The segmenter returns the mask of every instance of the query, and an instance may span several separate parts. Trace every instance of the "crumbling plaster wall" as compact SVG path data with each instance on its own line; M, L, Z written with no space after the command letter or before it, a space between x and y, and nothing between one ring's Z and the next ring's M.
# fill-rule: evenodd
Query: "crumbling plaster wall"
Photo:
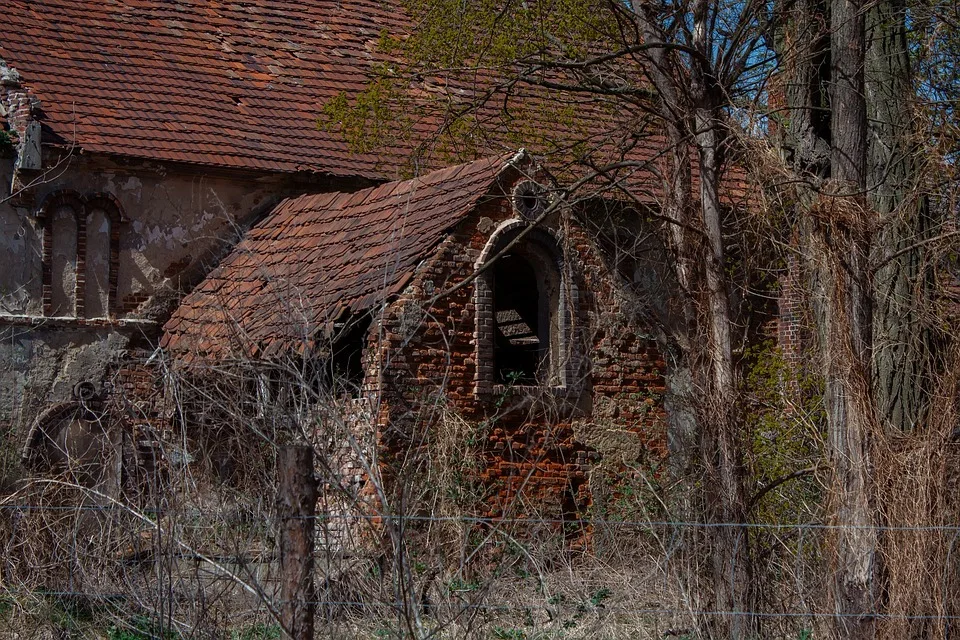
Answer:
M434 257L424 263L400 299L389 306L372 338L371 349L376 350L367 384L381 399L380 423L382 446L393 455L385 456L384 472L387 477L406 473L403 468L389 468L417 458L408 454L433 438L443 437L451 412L470 423L483 462L478 477L487 488L490 515L501 513L519 500L527 515L540 508L544 517L566 517L584 513L607 482L600 478L602 469L616 470L654 463L666 457L666 438L662 398L664 391L664 362L656 343L618 292L617 277L612 274L588 231L567 213L550 222L560 237L570 276L579 293L573 313L572 348L578 350L582 363L565 391L494 388L493 393L477 395L476 305L472 285L442 297L425 310L425 301L469 276L498 223L516 216L507 198L483 203L439 248ZM432 460L432 464L456 464L460 461Z
M75 156L62 162L66 168L54 178L42 183L13 202L0 205L0 226L4 231L0 268L0 313L11 315L41 315L41 232L36 213L48 196L59 191L73 192L82 197L108 193L118 200L125 220L120 226L120 252L118 270L118 316L150 317L156 306L144 305L149 299L181 290L188 280L197 278L226 249L234 244L240 231L255 216L277 201L288 189L281 179L257 181L255 176L217 174L202 170L151 163L120 164L101 158ZM4 166L5 188L9 187L9 166Z
M236 240L244 227L284 196L303 188L282 177L218 173L198 168L79 155L67 159L45 158L44 165L58 168L33 189L3 203L9 194L12 160L0 158L0 318L0 427L23 433L35 415L47 405L69 399L73 386L84 379L100 383L108 368L128 347L150 345L182 292L198 281ZM125 219L120 226L115 312L111 318L44 317L42 292L42 231L36 214L48 195L65 189L84 198L107 193L118 201Z
M16 207L9 203L0 203L0 314L15 314L40 313L40 252L41 240L37 227L26 209ZM0 158L0 201L7 199L14 170L14 158Z

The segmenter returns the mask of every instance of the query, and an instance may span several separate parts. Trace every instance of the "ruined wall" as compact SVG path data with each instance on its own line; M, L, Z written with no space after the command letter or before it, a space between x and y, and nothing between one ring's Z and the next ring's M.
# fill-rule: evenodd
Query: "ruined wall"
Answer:
M584 515L607 480L603 475L641 466L647 469L665 456L666 442L662 403L664 363L653 339L645 331L618 292L617 282L590 236L567 212L548 223L560 240L574 295L570 295L572 325L569 331L571 354L577 361L564 385L545 387L496 385L476 393L485 363L478 353L477 313L489 302L475 297L475 283L441 297L427 309L424 302L474 273L477 262L500 222L517 217L507 197L483 203L419 270L401 299L389 307L381 322L382 342L372 342L382 367L382 378L370 377L367 384L380 386L382 443L390 453L383 467L386 478L422 473L417 455L450 455L450 459L430 459L434 468L463 465L465 456L475 455L479 463L465 472L474 474L480 486L467 487L480 497L490 516L510 511L527 517L568 518Z
M78 155L66 157L44 157L44 167L57 167L34 187L19 194L10 194L14 160L0 158L0 321L0 428L24 431L44 405L69 399L73 385L82 380L102 381L107 366L127 349L149 347L182 291L190 288L234 242L244 227L282 197L305 187L283 177L218 173L205 169ZM83 206L83 216L75 214Z

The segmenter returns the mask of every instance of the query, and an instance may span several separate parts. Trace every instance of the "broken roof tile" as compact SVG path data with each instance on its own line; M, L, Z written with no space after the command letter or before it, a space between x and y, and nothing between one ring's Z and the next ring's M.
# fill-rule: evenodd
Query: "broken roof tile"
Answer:
M419 262L441 242L445 234L490 193L513 154L480 160L428 174L420 178L387 184L357 192L302 196L281 202L262 222L248 232L237 246L182 303L165 325L162 347L178 353L203 351L207 357L252 353L254 345L266 345L272 353L284 348L296 349L318 329L329 325L345 310L354 313L365 311L397 294ZM311 238L305 244L303 232Z

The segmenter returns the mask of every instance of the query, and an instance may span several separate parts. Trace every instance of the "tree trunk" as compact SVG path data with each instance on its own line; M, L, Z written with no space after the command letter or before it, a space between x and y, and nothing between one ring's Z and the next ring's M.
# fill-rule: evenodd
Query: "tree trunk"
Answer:
M294 640L313 639L316 602L313 580L315 513L318 494L314 471L312 446L288 446L280 449L278 456L279 491L278 500L278 517L280 525L280 539L279 548L281 583L281 623L286 635Z
M834 554L832 594L837 615L833 627L837 637L855 640L875 637L876 594L875 589L877 539L870 437L876 432L870 377L871 313L869 259L872 219L866 204L867 115L864 90L865 24L862 0L833 0L831 8L831 135L832 142L831 173L837 194L822 198L811 246L819 286L822 293L818 327L824 350L828 444L833 473L831 521L840 527L833 536Z
M723 611L738 612L724 620L716 635L726 638L752 638L754 631L749 613L752 609L752 574L747 531L730 525L746 523L745 500L742 478L741 450L737 439L738 415L730 328L732 323L724 267L725 262L721 229L721 209L717 186L719 182L717 163L719 129L721 125L718 108L714 105L696 108L696 135L700 174L700 196L704 227L709 245L704 267L709 374L706 381L708 392L704 398L701 445L707 480L706 521L728 525L710 530L716 603Z
M724 96L712 65L713 53L712 37L716 6L707 0L694 1L692 47L699 52L688 68L678 61L670 47L649 49L650 66L646 69L661 99L661 111L671 147L669 173L664 213L679 222L666 228L667 241L673 254L675 273L684 297L684 326L675 338L690 376L673 375L675 385L691 384L697 396L670 401L692 409L683 418L695 416L700 456L705 475L701 482L706 522L727 524L704 531L711 561L711 593L705 597L715 609L736 613L704 620L711 637L740 639L754 635L749 614L752 609L751 564L746 530L728 525L745 524L746 516L740 447L737 442L736 387L731 339L731 313L725 273L725 255L721 228L722 214L718 190L720 158L719 141L724 124L722 108ZM645 44L666 44L653 4L632 2L633 11ZM690 149L691 142L695 145L699 167L699 194L694 193ZM675 442L690 434L676 433ZM689 429L689 419L681 425Z
M922 251L916 243L930 237L931 228L923 201L915 195L916 177L916 150L911 109L907 96L913 95L905 22L906 8L903 0L877 0L868 11L865 87L869 111L868 184L870 188L870 203L882 221L876 240L873 260L880 265L874 276L875 298L873 334L874 391L878 411L886 426L898 433L909 433L921 422L929 400L930 374L930 339L921 316L931 288L923 274Z
M804 236L804 252L809 258L809 271L812 277L813 309L824 360L828 456L833 473L833 483L827 505L829 523L838 527L831 537L832 565L830 570L834 613L833 626L836 638L862 639L874 637L875 587L877 538L875 516L871 439L875 431L867 357L863 335L869 314L865 290L855 274L862 274L867 258L865 245L857 232L830 224L832 215L849 215L850 200L824 199L818 206L817 217L829 217L814 222Z
M753 610L752 587L752 570L747 529L730 525L745 524L747 515L743 483L742 453L738 438L737 395L731 333L732 317L725 270L725 255L722 231L722 211L719 193L720 140L724 125L721 106L722 96L712 64L713 46L711 22L714 8L708 0L697 0L693 5L693 46L701 55L690 63L690 94L693 102L694 136L698 158L701 219L707 249L702 269L703 275L701 317L705 317L706 357L704 412L701 416L701 447L707 481L706 518L708 522L727 525L710 529L715 599L720 609L734 614L717 620L716 636L735 639L753 637L755 633L750 614Z
M865 12L861 0L833 0L831 7L831 77L830 90L832 151L831 160L831 177L852 195L863 196L866 189L867 123L864 74L865 52Z
M778 3L779 20L786 26L778 41L778 56L781 62L779 72L787 108L784 147L785 160L800 175L811 175L825 179L829 173L830 155L830 117L827 91L830 75L829 8L825 5L826 0L797 0Z

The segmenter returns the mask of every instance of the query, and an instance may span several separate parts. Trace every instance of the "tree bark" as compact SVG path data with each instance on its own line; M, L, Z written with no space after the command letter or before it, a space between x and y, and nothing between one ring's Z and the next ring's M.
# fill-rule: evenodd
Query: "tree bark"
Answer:
M923 312L932 289L923 271L923 252L916 244L931 236L931 226L923 200L915 194L917 165L911 102L907 99L913 92L905 23L906 7L903 0L877 0L868 11L865 87L869 112L869 136L867 178L871 204L882 222L876 238L873 261L880 265L874 276L875 291L873 337L874 393L879 413L886 427L897 433L910 433L922 421L929 399L931 377L931 339L923 321Z
M780 60L779 81L785 85L783 90L787 108L784 146L787 153L785 159L799 175L810 175L820 178L827 178L830 167L830 116L827 92L830 76L829 10L825 0L797 0L778 3L779 21L786 26L779 39L778 54Z
M831 0L831 79L830 88L832 148L831 161L831 177L853 195L864 195L866 188L867 124L864 69L865 59L865 10L861 0Z
M278 457L279 488L278 505L278 516L280 524L280 542L279 546L281 585L281 625L288 636L294 640L311 640L314 636L314 619L316 600L313 580L315 513L318 494L313 465L313 448L308 446L289 446L280 449Z
M828 503L829 523L838 527L829 540L832 552L831 590L834 612L833 627L837 638L874 638L876 602L875 584L877 539L871 447L871 438L875 432L868 363L863 338L868 316L865 293L855 274L862 273L867 258L866 247L856 233L818 219L806 233L804 250L810 261L812 304L824 361L828 454L834 476ZM837 216L836 209L851 206L847 199L827 200L820 203L823 208L818 215Z
M832 588L835 612L834 631L838 637L855 640L875 637L876 592L875 587L877 540L871 442L876 423L873 408L870 355L872 337L869 256L873 220L866 205L867 114L864 87L865 40L865 12L861 0L832 0L831 17L831 170L835 194L823 196L811 248L821 294L819 328L824 350L828 443L833 472L831 521L835 525Z

